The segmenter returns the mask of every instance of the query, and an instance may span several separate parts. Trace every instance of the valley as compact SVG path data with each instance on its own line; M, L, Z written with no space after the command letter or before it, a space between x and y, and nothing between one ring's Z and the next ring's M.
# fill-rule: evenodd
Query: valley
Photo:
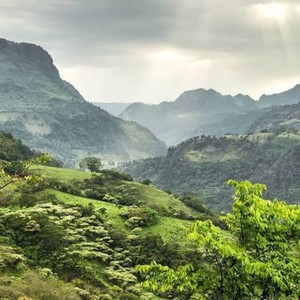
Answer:
M284 92L260 96L258 100L244 94L224 95L213 89L200 88L183 92L175 101L148 104L140 102L125 103L122 98L112 103L87 101L74 86L62 78L49 53L40 46L30 43L19 43L0 38L0 300L139 300L178 299L183 300L298 299L300 295L300 268L299 249L300 227L300 84ZM165 65L193 60L168 51L162 54L148 55L153 60L162 59ZM112 87L112 91L120 93L129 77L137 91L142 92L143 81L131 79L134 67L123 73L123 83ZM109 78L118 67L118 59L108 68L109 58L100 69ZM62 66L63 73L69 75L81 68L80 64L72 68ZM86 66L82 70L90 70L91 74L99 74L96 65ZM83 76L79 84L87 83ZM97 49L103 56L107 51Z

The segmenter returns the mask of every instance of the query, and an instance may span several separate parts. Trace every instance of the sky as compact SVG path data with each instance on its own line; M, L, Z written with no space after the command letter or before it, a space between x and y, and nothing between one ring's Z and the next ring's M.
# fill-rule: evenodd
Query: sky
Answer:
M62 78L73 84L88 101L97 102L135 102L158 103L162 101L174 101L183 91L201 88L212 88L224 94L234 95L238 93L248 94L256 99L263 93L269 94L289 89L300 82L300 1L225 0L43 0L0 0L0 37L17 42L28 42L40 45L51 54Z

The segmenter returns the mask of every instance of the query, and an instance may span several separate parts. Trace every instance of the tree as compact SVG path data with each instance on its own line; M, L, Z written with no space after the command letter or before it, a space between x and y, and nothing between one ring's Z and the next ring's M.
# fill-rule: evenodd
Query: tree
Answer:
M29 171L32 166L40 164L46 164L51 161L51 157L47 152L41 155L25 161L17 161L9 163L6 162L4 165L0 166L0 190L4 189L7 186L11 184L16 181L24 180L29 183L34 184L42 180L40 176L34 174Z
M175 270L155 263L137 268L142 273L146 275L144 286L161 293L169 293L181 299L299 299L300 293L300 259L298 253L300 234L300 209L295 206L289 206L278 200L271 201L260 198L267 187L261 184L252 184L247 181L237 182L231 179L228 184L235 189L233 208L233 213L226 215L223 219L229 228L230 233L225 233L219 228L213 225L210 220L204 222L198 221L191 226L188 237L197 247L197 253L199 257L199 264L190 265L184 265Z
M102 167L102 163L100 158L94 157L87 157L82 160L81 161L79 164L80 169L84 169L83 170L87 169L91 172L100 172L100 170Z

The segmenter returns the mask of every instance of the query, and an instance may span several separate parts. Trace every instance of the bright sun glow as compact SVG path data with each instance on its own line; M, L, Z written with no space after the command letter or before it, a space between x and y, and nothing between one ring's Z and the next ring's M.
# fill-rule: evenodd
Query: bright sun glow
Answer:
M277 20L280 21L284 20L286 16L286 9L284 5L280 3L273 2L269 4L261 4L255 5L255 7L260 15L265 18L272 18Z

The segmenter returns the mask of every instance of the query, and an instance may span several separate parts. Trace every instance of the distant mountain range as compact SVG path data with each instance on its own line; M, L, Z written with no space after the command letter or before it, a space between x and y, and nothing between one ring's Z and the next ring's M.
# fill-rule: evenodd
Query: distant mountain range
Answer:
M63 161L66 165L75 166L82 157L93 155L101 156L105 160L122 161L164 154L166 150L165 144L159 140L147 129L133 122L127 122L113 116L100 108L88 103L72 85L60 78L59 73L50 56L45 50L38 46L26 43L15 43L0 38L0 129L11 133L25 142L31 148L42 151L49 151Z
M296 85L295 87L285 92L272 95L262 95L258 101L256 101L247 95L239 94L235 96L223 95L211 89L210 90L200 89L185 92L178 97L174 102L163 102L157 105L151 105L140 103L134 103L129 106L119 115L122 119L134 121L145 126L155 133L157 137L164 141L169 145L173 145L193 136L205 134L218 135L222 135L226 133L246 133L254 129L256 122L261 123L265 116L271 116L274 106L297 104L300 100L300 85ZM285 123L279 121L278 123Z
M93 102L94 105L100 107L104 110L105 110L114 116L117 116L123 112L131 103L116 103L98 102Z
M142 160L123 165L120 169L128 173L138 180L149 179L158 187L178 193L193 192L198 193L208 206L218 211L230 209L231 205L230 196L232 192L226 183L228 179L245 180L267 184L268 190L266 196L272 198L277 197L282 200L286 200L290 203L299 203L300 195L300 132L294 131L290 132L262 133L243 135L227 135L223 137L204 136L192 138L174 147L170 147L166 156Z

